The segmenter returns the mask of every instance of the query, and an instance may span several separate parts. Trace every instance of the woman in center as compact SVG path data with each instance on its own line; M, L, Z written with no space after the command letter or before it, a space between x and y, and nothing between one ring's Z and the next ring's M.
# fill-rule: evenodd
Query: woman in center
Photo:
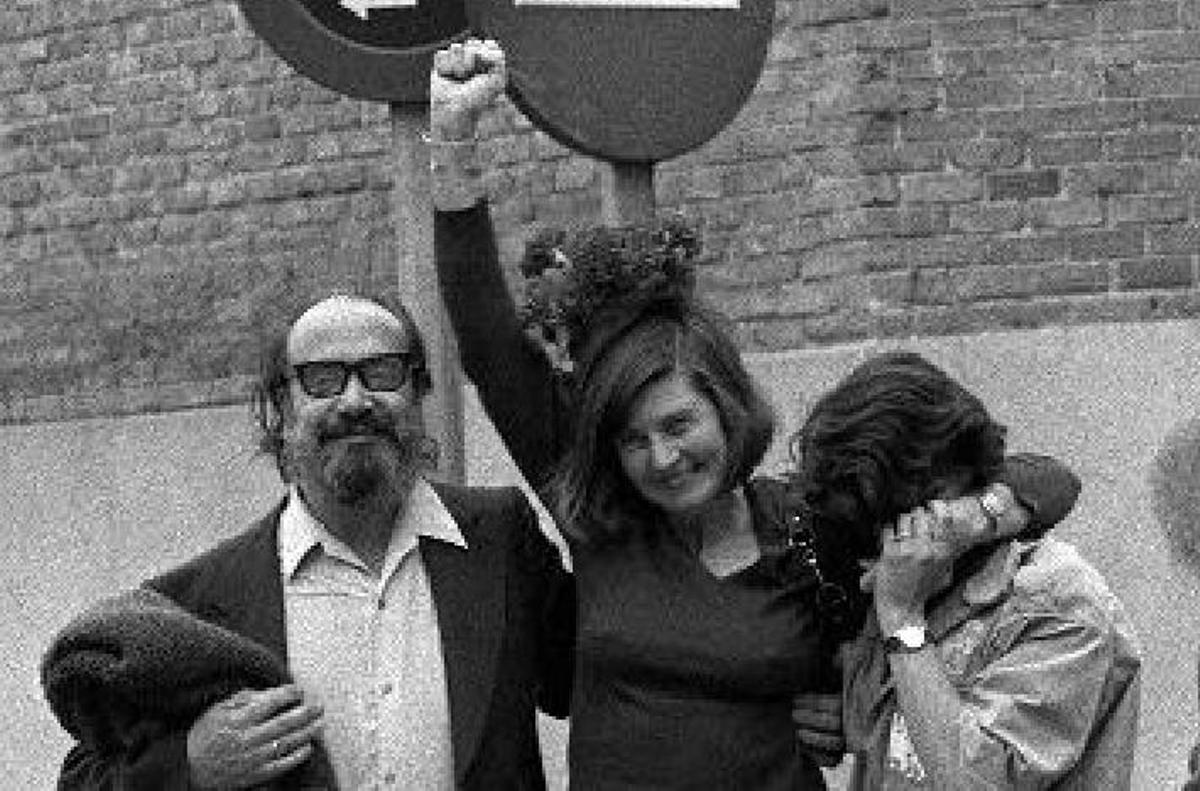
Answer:
M570 547L579 597L569 759L571 789L750 789L761 791L825 788L821 770L797 739L792 706L798 695L841 692L841 677L834 660L838 643L849 636L866 606L857 591L859 549L848 536L817 536L787 485L752 475L773 437L773 414L745 369L726 322L692 298L688 269L698 251L694 234L682 226L547 235L529 248L523 267L536 285L527 315L550 344L533 342L523 327L503 280L472 141L478 114L504 87L503 54L491 43L468 42L437 54L431 88L431 148L438 276L466 369L489 416L527 480L548 503ZM1016 531L1030 518L1050 525L1072 508L1078 484L1072 473L1052 460L1037 458L1010 461L1003 479L1017 498L1000 518L1000 529ZM993 526L974 497L949 505L965 538Z
M800 691L839 691L840 680L831 660L836 641L820 627L816 603L817 577L791 574L783 565L787 541L783 487L777 482L750 477L772 438L773 417L742 365L738 352L714 316L689 299L663 297L628 315L626 327L602 328L606 341L582 355L568 445L560 459L524 457L520 464L533 481L541 481L572 549L579 604L576 679L572 704L570 763L573 788L728 788L783 789L824 787L818 767L797 745L790 703ZM522 432L549 450L560 445L540 410L528 410Z

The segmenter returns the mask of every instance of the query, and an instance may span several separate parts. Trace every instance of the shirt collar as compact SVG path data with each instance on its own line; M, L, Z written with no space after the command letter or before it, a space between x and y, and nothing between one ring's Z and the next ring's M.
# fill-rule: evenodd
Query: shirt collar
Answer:
M345 543L331 533L310 511L300 495L297 486L291 485L287 502L279 521L279 553L281 570L285 578L292 577L304 559L312 552L319 549L331 555L353 558L355 554ZM406 536L423 537L444 542L465 549L469 546L456 522L431 485L423 479L417 479L410 494L404 511L397 520L392 539L393 546Z
M416 525L416 535L442 541L464 549L468 549L468 544L457 523L432 486L423 479L417 479L408 501L405 518Z

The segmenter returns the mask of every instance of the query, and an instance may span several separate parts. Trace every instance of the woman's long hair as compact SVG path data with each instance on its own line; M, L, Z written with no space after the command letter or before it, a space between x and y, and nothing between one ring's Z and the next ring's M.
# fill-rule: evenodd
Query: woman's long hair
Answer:
M981 487L994 477L1003 460L1006 429L992 419L981 401L938 368L914 352L883 353L859 365L836 387L817 401L802 427L789 441L797 482L822 528L822 537L831 536L857 559L878 556L880 527L935 496L934 485L946 475L966 476L969 487Z
M654 509L637 493L620 466L615 445L636 399L648 386L672 374L682 374L697 391L712 402L720 417L729 453L725 484L731 488L745 482L769 446L774 428L773 412L752 381L722 317L690 298L677 296L626 307L606 327L595 327L576 369L572 441L549 488L550 500L560 527L577 540L594 542L621 538L632 528L655 518Z

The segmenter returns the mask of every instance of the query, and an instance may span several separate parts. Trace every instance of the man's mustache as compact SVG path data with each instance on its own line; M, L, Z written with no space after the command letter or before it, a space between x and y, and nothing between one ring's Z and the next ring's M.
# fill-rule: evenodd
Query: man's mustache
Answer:
M394 441L401 438L396 423L389 415L381 413L369 413L363 416L353 418L333 417L318 427L317 436L321 443L353 436L376 436Z

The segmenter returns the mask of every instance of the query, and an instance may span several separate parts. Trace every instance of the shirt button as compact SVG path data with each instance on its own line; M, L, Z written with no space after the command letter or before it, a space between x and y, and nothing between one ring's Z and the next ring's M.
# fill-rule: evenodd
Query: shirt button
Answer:
M390 695L394 688L392 682L388 681L382 683L379 688L380 693L383 695Z
M388 771L384 777L384 781L389 785L394 785L396 782L396 776L394 772Z

